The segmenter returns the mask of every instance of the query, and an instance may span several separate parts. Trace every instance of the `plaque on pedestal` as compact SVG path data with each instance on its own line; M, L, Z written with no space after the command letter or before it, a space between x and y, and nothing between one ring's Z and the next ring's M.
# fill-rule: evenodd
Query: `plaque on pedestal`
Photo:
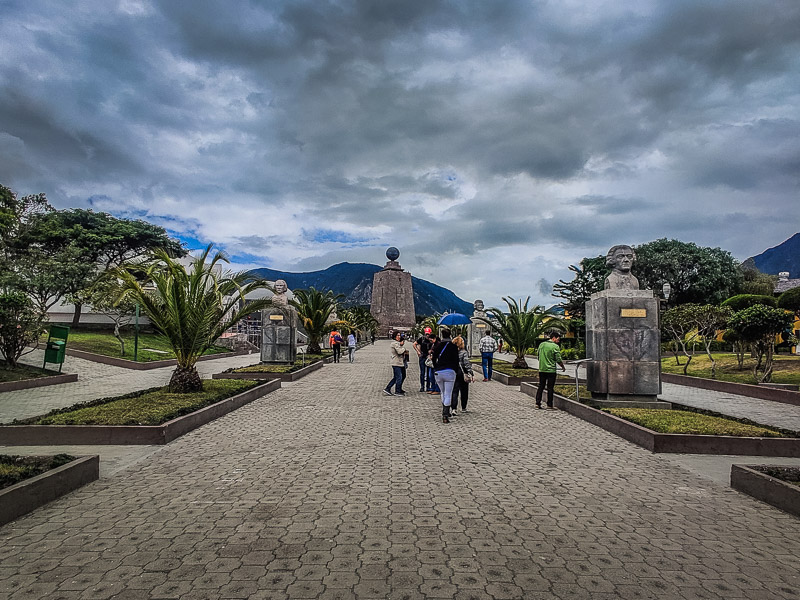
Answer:
M272 364L294 364L296 357L296 320L294 310L288 306L269 309L262 311L262 329L261 362Z

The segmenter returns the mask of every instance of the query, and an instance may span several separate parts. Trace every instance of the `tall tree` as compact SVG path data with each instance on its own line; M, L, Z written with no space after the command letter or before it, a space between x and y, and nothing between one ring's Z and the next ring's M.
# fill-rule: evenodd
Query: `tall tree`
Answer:
M153 324L169 341L178 363L169 383L170 391L182 393L202 390L202 381L195 367L197 361L227 329L252 313L272 305L271 299L267 298L244 302L245 296L256 290L269 287L267 283L247 272L230 273L221 269L221 263L229 262L225 255L218 251L208 263L213 246L209 245L200 257L194 259L188 268L178 262L163 249L154 250L149 261L124 264L109 274L122 280L122 297L137 302ZM152 282L155 291L145 289L143 282Z
M336 295L331 291L321 291L311 287L307 290L293 290L294 296L288 303L297 310L298 316L303 327L308 335L308 353L317 354L321 352L320 343L324 335L328 330L328 319L336 308L337 302L341 297Z
M89 267L86 278L76 277L67 282L66 296L76 304L72 326L79 325L83 302L81 293L91 287L95 280L108 270L142 255L150 250L159 249L172 258L187 254L178 241L170 238L162 227L140 220L127 220L114 217L106 213L80 209L46 212L36 215L24 240L28 246L39 247L42 252L52 255L71 249L78 254L77 262Z
M606 265L606 256L598 256L593 258L585 258L581 260L579 266L570 265L568 269L575 274L574 278L568 282L561 280L553 286L553 296L564 300L558 305L565 309L571 318L585 319L585 304L592 294L603 289L604 281L611 271Z
M478 317L481 321L496 329L507 345L510 351L516 355L513 365L514 368L527 368L525 357L527 349L533 347L537 339L548 330L553 329L564 330L565 326L563 322L556 314L537 305L529 308L530 296L524 301L508 297L502 297L503 301L507 304L508 314L498 308L493 307L486 310L487 318Z
M671 304L695 303L700 304L718 304L739 290L742 280L742 275L737 262L730 253L719 248L702 247L690 242L664 238L635 247L636 261L633 267L633 272L639 280L641 289L660 290L666 281L672 287Z

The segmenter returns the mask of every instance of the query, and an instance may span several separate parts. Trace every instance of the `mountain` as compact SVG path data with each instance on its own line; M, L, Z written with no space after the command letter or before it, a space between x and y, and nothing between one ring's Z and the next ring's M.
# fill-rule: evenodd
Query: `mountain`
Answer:
M745 266L753 266L763 273L773 275L777 275L779 272L786 271L790 273L789 278L800 278L800 233L797 233L779 245L768 249L756 256L747 259L744 263Z
M351 305L367 305L371 304L373 275L382 268L373 264L343 262L332 266L324 270L302 273L283 272L267 268L255 269L253 272L268 280L274 281L278 279L284 279L290 289L306 289L312 286L319 290L330 290L345 297L344 304ZM415 310L417 314L428 315L447 312L459 312L470 316L473 310L472 304L457 297L452 291L422 279L412 276Z

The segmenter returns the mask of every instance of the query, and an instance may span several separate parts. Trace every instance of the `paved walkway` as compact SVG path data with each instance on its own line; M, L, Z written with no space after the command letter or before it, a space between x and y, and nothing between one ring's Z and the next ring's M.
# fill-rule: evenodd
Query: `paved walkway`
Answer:
M469 412L443 426L437 398L415 392L404 398L385 398L379 393L390 376L386 341L358 351L356 364L331 365L191 433L116 473L0 528L0 598L120 599L197 598L450 598L465 599L508 598L751 598L758 599L797 598L800 581L800 520L708 480L560 411L531 411L525 395L496 383L474 383Z
M660 399L735 417L748 419L761 424L800 432L800 406L758 399L735 394L719 392L675 384L663 383ZM538 360L534 357L525 357L528 364L534 368L538 368ZM514 355L498 353L498 357L504 360L513 361ZM574 365L566 364L567 374L574 377ZM581 369L582 377L585 371Z

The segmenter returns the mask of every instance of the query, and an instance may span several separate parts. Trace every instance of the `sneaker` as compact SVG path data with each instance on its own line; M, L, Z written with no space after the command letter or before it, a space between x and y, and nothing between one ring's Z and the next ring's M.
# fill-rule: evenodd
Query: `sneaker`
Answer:
M424 388L420 388L419 391L420 392L425 392L425 389Z
M538 403L534 406L536 406L536 409L542 409L542 408L541 404Z
M483 378L483 380L481 381L486 382L490 380L487 378Z
M443 416L442 421L442 422L446 424L450 422L449 418L447 416Z
M394 396L395 394L389 390L384 389L383 392L384 395L390 396Z
M555 407L551 405L548 405L546 408L549 410L555 410Z

